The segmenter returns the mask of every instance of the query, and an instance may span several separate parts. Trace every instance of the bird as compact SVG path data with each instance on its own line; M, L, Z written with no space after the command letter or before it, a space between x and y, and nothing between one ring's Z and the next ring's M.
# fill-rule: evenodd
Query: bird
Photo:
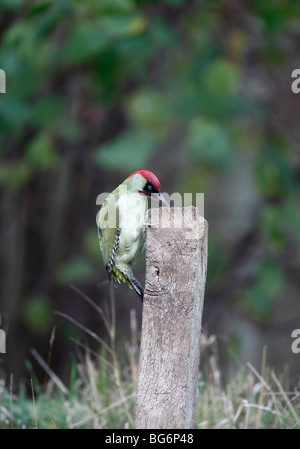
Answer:
M114 190L108 195L99 212L97 218L97 223L99 242L102 253L103 261L108 272L108 277L109 281L113 280L115 287L122 282L135 291L142 301L144 296L144 289L136 278L133 272L132 267L139 257L145 248L146 234L146 228L145 219L147 208L147 199L154 196L163 201L159 179L150 171L146 170L140 170L131 174Z

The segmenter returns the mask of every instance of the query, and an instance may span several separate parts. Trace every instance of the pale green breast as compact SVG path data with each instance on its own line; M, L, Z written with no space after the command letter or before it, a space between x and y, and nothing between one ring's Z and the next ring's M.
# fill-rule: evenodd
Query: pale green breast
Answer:
M117 228L120 227L121 231L119 241L119 246L115 254L115 260L124 263L133 264L137 259L144 248L146 232L144 227L145 216L147 208L147 198L137 192L129 192L120 194L120 186L109 195L103 204L98 217L99 238L104 262L106 266L110 258L114 245Z
M122 262L133 264L137 259L144 248L146 235L144 226L146 210L147 210L147 198L138 193L128 193L125 198L124 194L118 199L119 220L121 231L118 251L115 258Z

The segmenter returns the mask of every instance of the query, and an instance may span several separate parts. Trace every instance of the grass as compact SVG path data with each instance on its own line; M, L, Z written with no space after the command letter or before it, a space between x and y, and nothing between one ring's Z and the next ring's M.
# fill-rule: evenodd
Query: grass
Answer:
M220 384L220 374L217 366L213 361L210 378L199 382L199 392L197 408L197 417L196 424L197 428L219 428L242 429L261 429L300 428L300 390L289 391L282 386L289 383L283 374L280 381L274 371L265 365L265 357L266 351L264 347L262 362L261 374L249 363L242 367L228 382L224 389Z
M49 380L43 388L32 375L31 380L31 398L25 392L25 388L21 386L17 395L14 392L13 376L6 383L0 378L0 428L51 428L55 429L98 428L134 428L135 397L138 361L138 351L135 314L132 310L130 315L131 331L131 341L125 345L128 361L127 366L122 368L116 356L115 339L115 322L114 307L109 319L93 302L92 306L101 313L110 336L109 344L102 342L100 354L94 353L80 342L76 342L77 352L76 359L71 366L70 384L66 387L36 351L31 352L47 373ZM249 363L243 366L230 378L225 387L221 383L221 375L217 353L217 342L214 336L207 338L203 335L201 357L205 362L199 377L196 422L196 428L233 428L237 429L258 428L300 428L300 392L295 388L290 391L286 374L278 376L266 364L266 349L263 350L260 373ZM80 325L81 329L91 335L91 331ZM98 340L99 336L93 335Z

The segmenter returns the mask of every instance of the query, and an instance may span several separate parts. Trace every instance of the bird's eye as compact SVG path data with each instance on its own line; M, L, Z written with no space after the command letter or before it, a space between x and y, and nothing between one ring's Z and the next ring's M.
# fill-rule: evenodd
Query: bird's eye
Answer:
M153 188L151 185L148 185L148 189L150 192Z

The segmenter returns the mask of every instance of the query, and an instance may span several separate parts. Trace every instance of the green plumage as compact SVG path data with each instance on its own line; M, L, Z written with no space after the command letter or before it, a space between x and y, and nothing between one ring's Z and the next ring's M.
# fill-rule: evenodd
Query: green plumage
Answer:
M147 203L147 199L138 193L138 189L137 182L144 182L138 178L137 180L126 180L107 197L100 211L98 219L98 231L99 241L104 263L108 272L109 280L113 278L115 286L123 282L136 291L141 298L143 297L143 289L134 276L131 266L135 263L145 246L145 228L143 227ZM126 196L122 189L126 189Z

